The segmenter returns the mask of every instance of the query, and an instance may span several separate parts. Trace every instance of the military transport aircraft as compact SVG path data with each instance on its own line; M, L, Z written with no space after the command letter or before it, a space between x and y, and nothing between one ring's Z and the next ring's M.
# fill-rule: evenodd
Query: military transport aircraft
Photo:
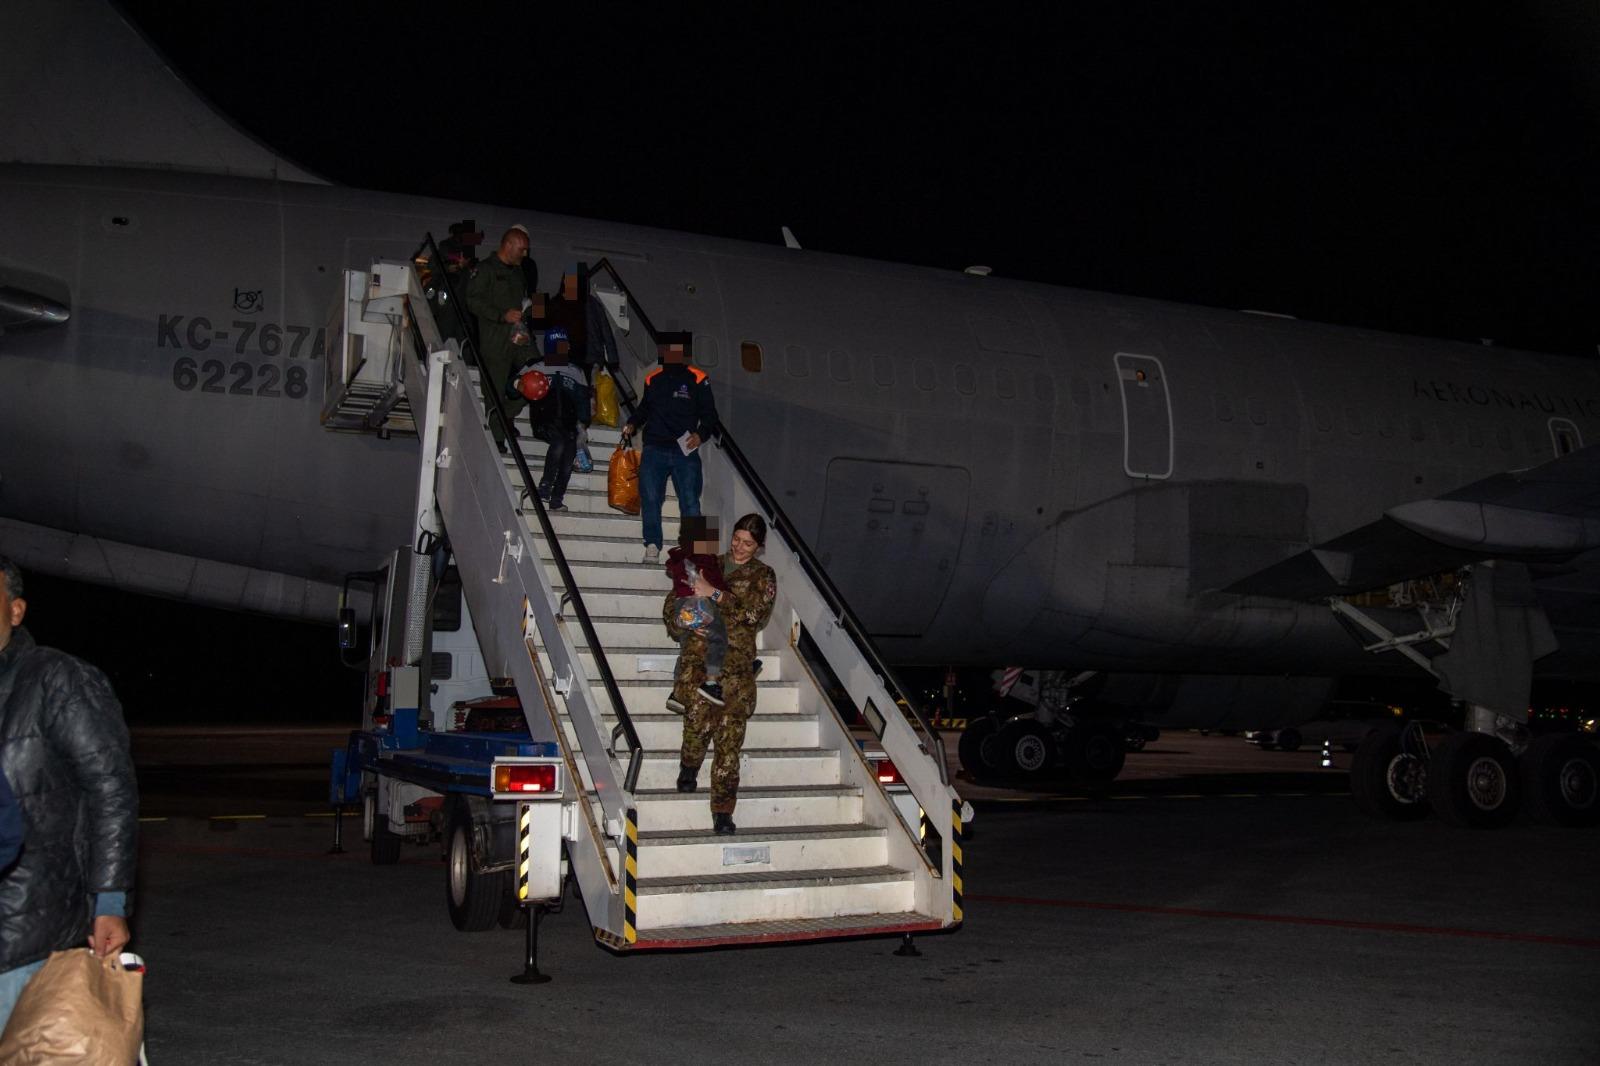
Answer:
M1592 822L1599 812L1595 750L1569 739L1530 741L1523 724L1533 678L1600 679L1600 445L1600 369L1591 361L1407 337L549 215L534 209L453 202L330 186L242 134L187 88L119 14L95 0L6 4L0 34L8 42L0 129L0 544L27 566L46 573L239 610L329 621L343 574L367 568L407 534L416 442L327 431L321 423L329 324L342 269L411 256L423 233L469 217L492 236L520 221L549 275L566 263L608 258L665 327L692 330L723 415L891 660L988 667L1007 662L1069 672L1058 715L975 724L971 757L1018 774L1065 762L1088 781L1116 773L1124 719L1178 726L1273 728L1315 716L1340 676L1432 677L1465 708L1466 729L1429 749L1415 730L1382 730L1357 754L1355 786L1363 805L1401 818L1433 806L1464 822L1500 822L1525 801L1559 821Z

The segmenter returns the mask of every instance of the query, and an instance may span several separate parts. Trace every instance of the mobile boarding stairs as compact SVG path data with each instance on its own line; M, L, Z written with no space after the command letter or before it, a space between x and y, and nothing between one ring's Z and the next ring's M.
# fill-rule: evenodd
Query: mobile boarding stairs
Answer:
M429 269L439 256L429 237L413 262L379 261L370 272L346 272L324 420L329 428L383 430L385 407L413 420L422 445L410 577L396 592L405 636L385 658L392 671L388 720L370 718L335 773L335 803L366 800L367 834L414 832L417 810L445 803L471 822L471 833L444 834L453 905L462 885L525 905L554 903L573 877L598 941L617 952L953 930L962 923L962 824L971 813L949 784L941 738L911 705L822 568L729 433L703 447L703 513L720 516L724 530L746 512L765 515L770 531L761 559L777 572L778 602L759 640L758 706L746 732L734 836L713 835L708 801L709 755L694 794L675 790L682 719L665 708L677 650L662 624L665 568L643 564L639 519L607 507L607 459L619 432L591 427L594 473L573 473L564 512L550 513L533 490L545 445L520 432L509 455L498 453L483 412L474 351L442 339L424 284L443 286L440 316L463 306L447 279ZM460 732L459 714L429 704L427 608L439 582L445 544L454 561L486 674L502 692L513 686L527 727L523 736ZM617 334L624 411L635 394L631 382L655 363L655 329L615 269L604 260L586 273ZM664 516L667 544L676 541L677 507L669 496ZM845 717L858 712L873 736L859 744Z

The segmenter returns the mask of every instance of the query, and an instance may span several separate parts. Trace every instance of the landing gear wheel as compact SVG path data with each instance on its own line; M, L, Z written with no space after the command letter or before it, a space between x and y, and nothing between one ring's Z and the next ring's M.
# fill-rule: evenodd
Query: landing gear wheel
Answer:
M1066 753L1068 768L1075 783L1092 791L1105 789L1114 781L1124 767L1126 754L1122 736L1119 730L1099 725L1076 726L1069 731L1066 743Z
M403 838L390 830L386 814L378 812L376 808L376 793L368 791L364 796L363 811L363 834L370 842L370 860L373 865L392 865L398 863Z
M1600 822L1600 753L1592 743L1576 734L1555 734L1541 737L1532 742L1520 760L1521 777L1525 800L1530 817L1541 823L1575 827L1593 826Z
M1410 738L1403 727L1397 724L1386 724L1373 729L1355 751L1349 775L1352 795L1358 808L1368 815L1402 821L1420 819L1428 813L1428 761L1419 729Z
M997 761L996 743L999 727L994 718L986 716L973 719L961 734L958 743L958 754L961 765L972 779L980 782L993 779L1001 775L1001 769Z
M1275 744L1281 751L1290 752L1298 750L1302 743L1302 736L1299 731L1293 728L1285 728L1278 731L1275 738Z
M508 891L509 872L483 873L475 871L472 850L472 821L470 809L464 802L458 802L452 811L447 839L445 871L447 905L452 923L457 930L468 932L482 931L495 927Z
M1521 783L1511 751L1497 738L1483 733L1465 732L1448 736L1435 748L1429 761L1427 794L1434 810L1445 821L1464 827L1487 828L1503 826L1514 818L1521 799Z
M999 760L1004 769L1025 781L1036 781L1046 776L1055 758L1055 741L1048 731L1037 722L1029 719L1016 719L1002 727L998 736Z

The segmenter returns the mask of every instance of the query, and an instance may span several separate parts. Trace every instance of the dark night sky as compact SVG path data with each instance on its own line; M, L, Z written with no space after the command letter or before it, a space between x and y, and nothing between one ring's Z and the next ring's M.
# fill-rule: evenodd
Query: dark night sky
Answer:
M812 249L953 268L984 262L1001 276L1444 337L1592 356L1600 340L1600 210L1591 191L1600 168L1600 10L1591 5L1082 3L1052 14L998 7L878 11L847 4L697 6L586 4L229 4L123 0L122 7L181 73L246 130L331 181L776 243L785 223ZM281 626L282 640L307 639L304 627ZM196 628L225 635L227 621Z

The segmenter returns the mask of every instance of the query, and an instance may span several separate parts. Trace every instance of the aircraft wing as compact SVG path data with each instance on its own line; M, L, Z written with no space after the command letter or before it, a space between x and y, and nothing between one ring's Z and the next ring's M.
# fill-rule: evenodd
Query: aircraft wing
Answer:
M1600 546L1600 445L1592 445L1530 469L1497 474L1441 496L1408 502L1390 509L1383 517L1243 578L1223 591L1306 601L1378 588L1490 558L1549 563L1560 562Z

